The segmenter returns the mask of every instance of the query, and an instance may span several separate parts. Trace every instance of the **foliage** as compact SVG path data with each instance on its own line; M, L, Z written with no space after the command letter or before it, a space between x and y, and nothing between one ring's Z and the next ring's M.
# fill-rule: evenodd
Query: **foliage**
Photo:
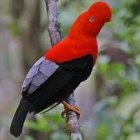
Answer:
M55 110L55 109L51 111L46 113L47 114L38 114L36 117L36 121L28 120L26 121L25 126L27 128L31 130L33 130L37 132L43 133L45 134L50 133L50 138L51 140L55 140L68 139L67 133L64 130L64 126L65 122L64 121L58 112L58 111Z
M129 0L121 2L118 1L119 5L116 4L114 8L114 16L110 25L110 28L112 32L113 40L119 42L118 48L124 51L131 57L130 60L131 66L127 67L123 63L110 62L108 55L106 61L102 58L105 55L101 55L99 61L96 72L101 75L105 82L103 93L107 95L109 91L110 92L114 90L117 85L121 90L118 92L113 94L113 98L115 98L116 103L115 106L105 103L109 100L113 100L110 96L104 96L97 102L96 107L98 110L96 111L97 123L96 125L95 140L134 140L139 140L140 125L139 121L140 103L139 105L140 100L139 77L140 73L139 68L140 68L139 57L139 51L140 53L139 44L140 36L139 32L140 18L138 7L139 7L140 2L135 0ZM110 86L109 90L106 89ZM99 106L103 107L99 109Z
M139 94L138 94L131 95L123 100L121 102L119 106L118 105L116 106L117 101L115 97L109 97L108 99L104 99L97 103L96 106L96 114L98 119L97 120L98 123L95 125L97 125L95 139L100 140L104 139L105 140L125 140L135 135L138 135L140 131L140 120L138 116L139 116L140 110L139 98L140 96ZM130 102L131 101L131 105L125 104L129 102ZM136 100L130 101L133 99L132 98ZM113 105L112 103L113 100Z

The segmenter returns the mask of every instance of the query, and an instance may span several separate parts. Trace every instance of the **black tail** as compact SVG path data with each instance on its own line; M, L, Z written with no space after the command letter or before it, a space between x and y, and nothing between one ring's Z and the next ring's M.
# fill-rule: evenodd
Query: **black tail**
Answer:
M16 137L17 137L21 134L23 125L29 110L31 106L31 105L26 99L22 98L16 111L12 121L10 129L10 133Z

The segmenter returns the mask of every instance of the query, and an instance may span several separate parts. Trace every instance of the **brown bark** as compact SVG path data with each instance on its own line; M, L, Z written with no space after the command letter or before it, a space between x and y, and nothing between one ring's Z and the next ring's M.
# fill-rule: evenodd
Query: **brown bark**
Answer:
M14 20L18 20L21 16L24 10L25 3L24 0L19 0L21 1L17 0L11 0L10 3L11 9L10 7L11 11L11 14Z
M27 11L25 12L30 13L27 16L27 29L25 33L22 38L22 44L23 48L22 50L24 70L26 73L30 68L30 67L36 60L42 56L43 52L41 41L41 11L40 7L41 1L39 0L34 0L30 1L30 6L28 3L26 9ZM42 134L31 129L27 130L29 131L25 131L25 134L30 135L34 138L32 139L40 139L40 138ZM31 114L28 119L35 122L36 120L35 116ZM43 138L41 139L43 140ZM44 138L45 140L45 137Z
M40 10L41 12L40 7L41 1L39 0L35 0L32 2L32 8L30 9L27 9L30 14L29 14L27 18L28 22L28 26L26 34L23 37L23 62L25 67L25 71L28 70L29 70L30 66L39 58L40 58L41 55L42 57L43 52L40 39L41 35L41 18L40 13L41 15ZM29 7L30 8L31 6Z

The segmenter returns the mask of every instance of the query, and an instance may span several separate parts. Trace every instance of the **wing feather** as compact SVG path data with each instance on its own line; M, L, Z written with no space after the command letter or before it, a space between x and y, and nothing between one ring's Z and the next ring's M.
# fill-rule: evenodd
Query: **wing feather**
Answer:
M39 59L32 67L28 73L23 83L22 88L22 92L24 93L25 91L31 94L32 93L36 90L51 76L56 70L59 66L55 63L45 59L44 57L43 57Z

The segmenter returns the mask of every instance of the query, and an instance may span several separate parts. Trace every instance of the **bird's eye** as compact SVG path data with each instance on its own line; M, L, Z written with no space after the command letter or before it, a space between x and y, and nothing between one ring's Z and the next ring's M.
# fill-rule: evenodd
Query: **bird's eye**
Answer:
M89 22L94 22L95 20L95 18L94 17L90 17L89 20Z

